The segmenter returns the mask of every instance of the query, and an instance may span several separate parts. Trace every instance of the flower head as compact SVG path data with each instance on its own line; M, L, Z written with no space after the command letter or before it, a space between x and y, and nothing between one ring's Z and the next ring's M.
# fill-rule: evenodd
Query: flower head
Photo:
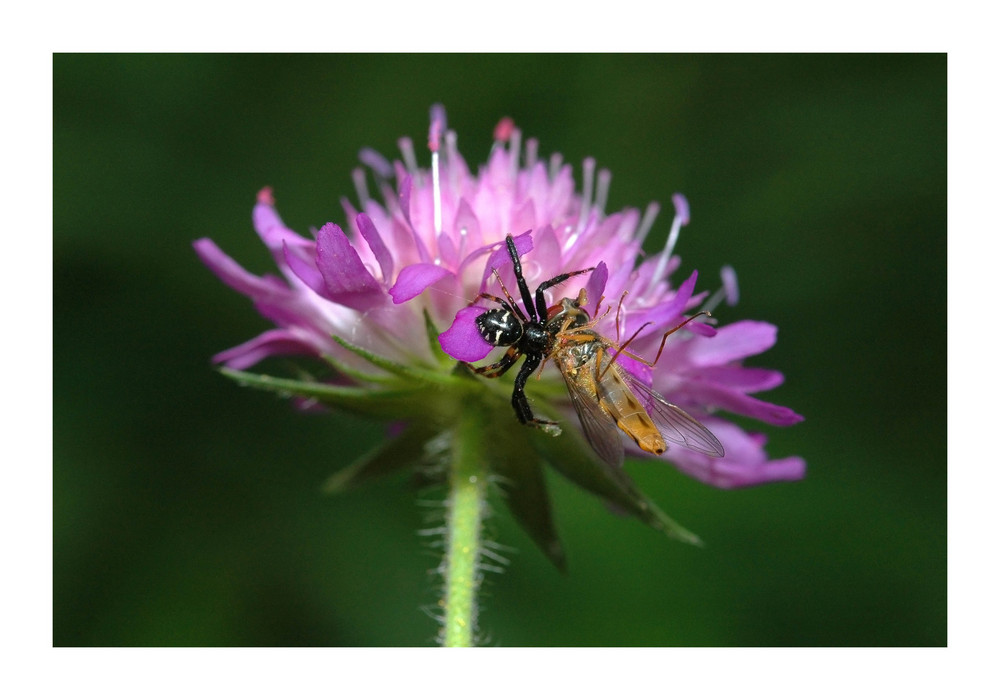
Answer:
M549 305L584 288L595 329L608 338L631 338L629 352L644 359L656 356L662 335L694 312L737 297L735 275L726 267L718 294L697 291L698 272L677 276L682 263L674 251L681 228L690 221L687 201L678 194L672 199L676 212L665 249L644 256L643 245L660 207L606 212L610 174L586 158L582 170L582 191L578 192L571 168L558 154L541 160L536 140L523 138L510 119L500 121L487 162L473 172L458 152L455 132L448 129L443 108L433 107L428 138L430 168L419 167L411 140L400 139L401 159L392 161L367 148L359 154L364 167L354 170L357 204L344 200L345 224L327 223L308 238L284 225L269 187L259 191L253 213L253 226L272 254L281 276L250 274L206 238L193 243L203 262L228 285L247 296L276 327L213 358L231 370L243 370L270 356L307 355L326 359L337 372L334 384L281 383L281 389L389 417L407 419L425 445L447 428L448 414L474 391L485 397L506 385L454 372L457 360L476 363L495 350L476 329L476 318L495 303L478 299L480 294L502 295L499 280L510 280L511 259L502 241L512 233L529 288L566 271L595 269L545 293ZM782 426L802 420L795 412L751 396L783 382L777 371L745 367L742 361L773 346L777 328L762 321L710 324L696 320L668 339L654 368L621 354L620 365L710 428L726 447L726 457L713 458L681 448L670 448L662 458L703 482L724 488L802 477L805 463L798 457L770 460L763 449L764 436L749 433L717 414L719 410ZM542 461L569 469L561 454L576 454L565 444L520 425L502 401L491 426L518 435L528 434ZM556 368L549 363L527 392L560 422L575 420ZM591 490L615 502L614 491L633 493L623 474L603 475L603 486L576 475ZM511 453L493 469L509 482L518 477L510 464L530 457ZM545 525L527 524L538 540ZM523 523L532 516L511 505Z

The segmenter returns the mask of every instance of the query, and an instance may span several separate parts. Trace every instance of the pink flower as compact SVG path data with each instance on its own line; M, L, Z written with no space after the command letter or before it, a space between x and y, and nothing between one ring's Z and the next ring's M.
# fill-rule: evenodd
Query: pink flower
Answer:
M276 327L213 358L232 370L243 370L270 356L305 355L328 359L339 374L338 383L364 388L389 380L452 378L456 360L478 362L495 350L476 330L475 317L496 304L485 300L469 305L482 292L501 295L493 270L509 281L510 262L503 240L513 234L530 289L560 273L592 267L596 269L548 292L548 304L586 288L590 315L601 318L596 330L614 341L638 333L628 350L648 360L655 357L662 334L699 310L737 297L734 272L725 268L722 287L714 295L697 289L698 271L680 274L681 260L674 252L681 228L689 222L688 202L680 194L672 197L676 212L665 249L646 254L642 248L660 207L606 212L610 174L586 158L582 170L582 192L578 192L571 168L558 154L542 160L535 139L524 140L510 119L501 120L487 161L473 173L458 151L455 132L447 130L444 109L433 107L429 134L430 168L420 167L410 139L400 139L401 159L392 161L366 148L360 152L363 168L355 169L356 204L343 199L344 224L326 223L308 238L288 229L278 214L270 188L259 191L252 225L272 254L280 275L249 273L205 237L193 244L202 261L227 284L249 298ZM717 460L676 447L661 457L703 482L725 488L802 478L806 464L799 457L768 459L762 435L748 433L724 418L724 414L742 415L780 427L803 420L797 413L754 396L783 383L778 371L743 366L745 360L772 347L778 329L763 321L729 321L729 312L712 317L718 326L696 320L669 338L655 369L621 356L621 366L708 426L726 447L726 456ZM545 394L562 412L559 422L575 420L556 368L547 362L541 382L531 381L526 394ZM508 407L504 419L520 430L537 433L519 425ZM462 378L463 386L500 380ZM447 329L439 338L428 328Z

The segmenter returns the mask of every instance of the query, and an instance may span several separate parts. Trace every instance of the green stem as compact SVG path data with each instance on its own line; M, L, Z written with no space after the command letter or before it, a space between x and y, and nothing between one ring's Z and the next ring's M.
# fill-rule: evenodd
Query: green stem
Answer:
M449 479L449 489L447 533L447 548L444 570L445 585L443 643L450 647L473 647L478 611L476 597L481 577L479 567L482 521L485 509L486 481L483 450L486 425L482 413L469 405L460 418L454 436L452 462Z

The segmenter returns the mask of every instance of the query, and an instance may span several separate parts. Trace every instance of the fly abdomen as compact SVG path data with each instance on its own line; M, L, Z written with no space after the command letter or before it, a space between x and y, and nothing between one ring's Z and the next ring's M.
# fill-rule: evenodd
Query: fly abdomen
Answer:
M636 442L637 446L644 451L659 455L666 451L666 445L658 429L645 409L620 377L616 368L610 367L599 385L601 394L601 405L614 417L619 428Z

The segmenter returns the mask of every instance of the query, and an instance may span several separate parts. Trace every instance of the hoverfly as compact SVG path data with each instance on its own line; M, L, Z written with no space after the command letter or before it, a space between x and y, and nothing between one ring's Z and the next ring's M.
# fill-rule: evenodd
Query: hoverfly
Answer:
M714 457L722 457L725 451L717 438L697 420L633 376L616 361L621 353L652 366L658 361L667 337L698 316L693 316L664 334L656 359L651 364L625 350L639 332L619 346L592 329L595 323L584 309L587 293L582 289L576 299L564 298L556 305L547 308L542 292L573 277L594 270L589 268L559 275L543 282L535 289L534 301L523 275L519 255L510 234L505 239L525 312L521 310L494 269L505 299L482 292L473 303L484 298L498 303L501 307L481 313L475 320L480 336L488 343L497 347L510 346L499 362L482 367L468 366L476 373L491 378L499 377L511 368L523 354L525 360L514 382L512 405L519 420L525 424L546 428L556 423L535 418L523 390L528 379L550 356L562 374L587 439L599 457L611 466L618 467L623 463L624 449L618 432L619 428L643 450L658 455L666 451L668 441Z
M658 360L667 337L701 314L689 318L664 334L656 359L651 363L624 350L638 332L623 344L617 345L594 330L592 322L580 322L587 313L580 308L586 303L585 293L582 289L577 300L564 299L561 303L566 321L557 333L550 356L560 371L588 442L602 460L616 468L623 463L624 451L618 428L632 439L640 449L658 456L666 451L668 441L712 457L723 457L724 448L717 438L697 420L682 409L664 399L660 394L631 374L616 361L622 353L652 367ZM579 312L574 316L570 312L574 307Z

